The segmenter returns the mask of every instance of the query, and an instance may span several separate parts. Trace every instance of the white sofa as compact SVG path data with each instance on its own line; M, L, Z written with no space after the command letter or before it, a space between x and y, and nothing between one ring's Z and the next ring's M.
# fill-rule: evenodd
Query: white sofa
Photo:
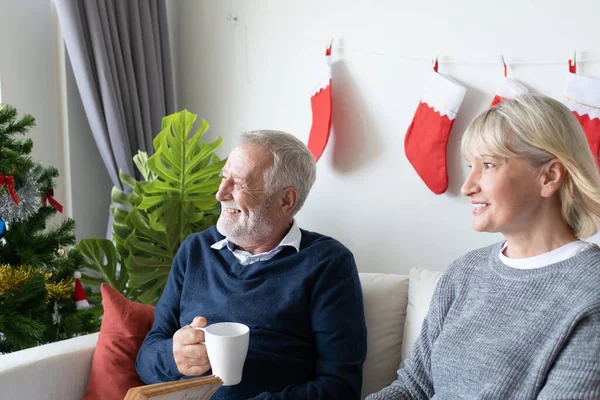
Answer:
M401 361L407 357L414 342L419 333L423 318L427 312L433 291L441 273L415 268L407 275L360 273L368 335L368 351L363 370L363 397L387 385L394 380ZM81 400L86 390L94 350L98 337L96 333L0 356L0 400L24 400L33 399L56 400Z

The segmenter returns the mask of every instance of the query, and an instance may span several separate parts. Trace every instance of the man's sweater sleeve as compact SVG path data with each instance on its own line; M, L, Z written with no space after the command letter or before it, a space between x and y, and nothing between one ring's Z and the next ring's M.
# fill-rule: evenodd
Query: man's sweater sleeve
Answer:
M187 253L187 239L179 249L172 266L166 285L154 311L154 322L152 328L143 342L136 359L136 369L141 379L145 384L149 384L177 380L182 376L179 372L175 363L173 353L173 342L172 338L175 332L181 327L179 321L181 292L184 278Z
M565 345L559 354L551 368L540 393L537 399L600 399L600 309L597 308L579 321L570 332Z
M301 385L289 386L279 393L262 393L253 399L267 400L346 399L351 400L360 398L362 383L362 368L366 355L366 329L361 286L354 258L347 250L343 255L334 259L316 280L310 301L311 322L317 358L316 363L316 379Z
M398 378L387 387L374 394L369 395L365 400L408 400L412 399L427 400L434 396L434 389L431 374L431 353L433 345L441 331L444 318L452 298L452 292L447 272L440 279L434 292L428 312L422 324L420 334L414 345L409 358L405 360L403 368L398 370Z

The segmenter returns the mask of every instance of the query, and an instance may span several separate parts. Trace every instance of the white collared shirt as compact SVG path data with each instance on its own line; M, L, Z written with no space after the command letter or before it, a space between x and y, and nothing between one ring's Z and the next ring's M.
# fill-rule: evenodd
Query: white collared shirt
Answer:
M266 261L271 259L283 249L283 247L288 246L294 247L297 252L300 250L301 232L295 219L294 218L292 226L286 235L276 247L270 251L257 254L252 254L246 251L238 249L234 243L225 238L211 245L211 249L220 250L226 246L230 250L243 266L249 265L259 261Z

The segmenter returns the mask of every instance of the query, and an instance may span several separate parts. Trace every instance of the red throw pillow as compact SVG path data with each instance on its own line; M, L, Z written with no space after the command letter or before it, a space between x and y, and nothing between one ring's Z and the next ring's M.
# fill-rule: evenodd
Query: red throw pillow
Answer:
M153 306L130 301L119 292L104 282L101 287L104 310L99 337L93 356L91 371L86 394L83 400L123 400L129 388L143 385L135 369L135 360L139 349L154 320L154 310Z

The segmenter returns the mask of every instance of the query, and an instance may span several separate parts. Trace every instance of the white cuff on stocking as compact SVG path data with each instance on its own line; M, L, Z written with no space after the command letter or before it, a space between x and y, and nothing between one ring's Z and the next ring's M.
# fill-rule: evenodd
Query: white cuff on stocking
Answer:
M497 89L496 94L504 99L511 99L528 93L528 89L521 83L517 79L505 77L501 84Z
M324 60L320 60L315 68L312 73L312 77L311 81L312 85L310 95L312 96L325 89L330 85L332 77L332 64L331 55L326 55Z
M600 118L600 79L572 73L567 73L566 84L564 94L561 99L564 104L573 112L577 112L580 116L588 114L591 119Z
M465 96L466 92L466 88L449 78L437 72L433 71L425 88L425 92L421 99L422 102L427 104L442 116L446 115L449 119L453 120L458 112Z

